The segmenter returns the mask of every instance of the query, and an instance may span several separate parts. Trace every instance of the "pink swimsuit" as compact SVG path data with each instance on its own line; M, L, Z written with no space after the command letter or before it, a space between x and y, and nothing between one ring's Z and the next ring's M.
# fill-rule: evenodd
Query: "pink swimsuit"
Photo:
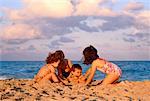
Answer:
M118 74L120 77L122 74L122 72L120 68L115 64L110 62L106 62L105 64L101 69L102 72L107 74L114 73Z

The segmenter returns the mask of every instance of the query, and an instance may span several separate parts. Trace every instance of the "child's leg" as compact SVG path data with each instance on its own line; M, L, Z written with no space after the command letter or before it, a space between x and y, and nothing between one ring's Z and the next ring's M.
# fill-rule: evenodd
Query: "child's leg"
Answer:
M59 81L55 73L50 73L46 75L41 81L42 82L52 81L55 82L59 82Z
M114 82L119 79L119 76L116 74L108 74L104 79L102 83L103 85L110 84Z

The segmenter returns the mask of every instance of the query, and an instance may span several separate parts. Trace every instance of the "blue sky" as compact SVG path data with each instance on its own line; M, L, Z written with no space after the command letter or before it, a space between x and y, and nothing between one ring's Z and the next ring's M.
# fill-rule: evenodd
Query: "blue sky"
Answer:
M82 57L82 53L83 49L89 45L95 46L98 50L100 57L110 60L150 60L150 24L149 26L150 18L150 9L149 7L150 1L146 0L61 0L57 0L53 1L49 0L0 0L0 40L0 52L1 60L5 61L24 60L45 60L48 53L60 49L64 51L66 58L73 60L80 60Z

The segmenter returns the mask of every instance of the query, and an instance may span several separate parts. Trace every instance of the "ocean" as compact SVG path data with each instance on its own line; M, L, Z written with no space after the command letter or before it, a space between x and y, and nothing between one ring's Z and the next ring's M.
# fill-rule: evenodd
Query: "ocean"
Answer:
M38 71L45 63L42 61L0 61L0 79L7 79L11 78L20 79L32 79L34 76ZM150 80L150 61L111 61L114 63L118 65L122 70L122 76L120 80L126 80L139 81ZM106 75L101 72L97 71L95 74L95 75L94 79L97 80L103 79L105 76ZM77 63L81 65L83 70L83 75L89 67L91 65L85 65L80 61L73 61L74 64Z

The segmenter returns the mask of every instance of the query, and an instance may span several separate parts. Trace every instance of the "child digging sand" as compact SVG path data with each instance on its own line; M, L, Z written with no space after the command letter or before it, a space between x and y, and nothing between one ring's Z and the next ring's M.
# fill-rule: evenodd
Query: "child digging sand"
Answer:
M87 78L85 85L86 85L90 84L93 78L94 78L94 73L95 75L96 70L100 71L106 74L106 76L103 80L101 84L105 85L114 83L115 82L121 77L122 72L120 68L115 64L113 63L100 58L99 58L98 54L97 49L90 45L91 46L86 47L83 52L84 58L84 64L88 64L87 65L91 64L91 68L88 69L84 76L86 78Z
M62 57L56 52L54 53L50 53L47 58L46 60L46 64L41 68L37 74L34 79L34 81L40 85L43 85L50 81L53 82L59 82L59 81L55 72L55 70L62 59L64 57Z

